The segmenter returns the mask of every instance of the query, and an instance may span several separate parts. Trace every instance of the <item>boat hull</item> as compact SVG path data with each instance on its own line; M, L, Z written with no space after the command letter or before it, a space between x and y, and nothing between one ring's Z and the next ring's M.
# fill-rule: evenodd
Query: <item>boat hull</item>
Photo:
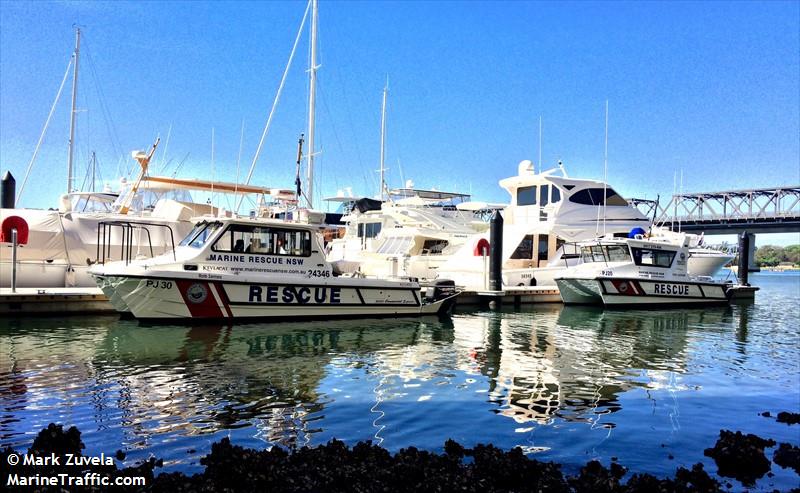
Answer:
M402 286L366 285L356 287L325 282L287 283L282 282L268 283L213 281L198 279L158 277L103 276L100 285L114 294L110 298L119 311L129 313L140 320L200 320L285 319L312 319L410 316L443 313L449 311L455 303L456 294L443 292L433 297L426 296L417 285Z
M586 279L574 278L561 278L556 281L565 304L602 304L606 306L682 306L695 305L699 306L724 305L729 303L728 284L685 281L649 280L637 278L607 278L599 277Z

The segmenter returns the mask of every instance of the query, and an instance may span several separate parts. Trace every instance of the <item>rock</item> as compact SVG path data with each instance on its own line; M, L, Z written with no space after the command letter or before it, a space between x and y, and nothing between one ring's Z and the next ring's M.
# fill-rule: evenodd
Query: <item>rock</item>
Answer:
M792 468L796 473L800 474L800 447L791 445L787 443L780 443L778 448L773 455L774 462L783 468Z
M738 431L734 433L727 430L720 430L720 437L714 447L705 450L704 455L714 458L718 469L718 474L722 476L733 477L746 485L751 485L755 480L764 476L770 469L770 463L764 452L764 448L774 446L774 440L761 438L752 434L745 435Z
M800 423L800 413L792 413L783 411L785 412L779 412L777 416L777 421L781 423L785 423L791 425Z

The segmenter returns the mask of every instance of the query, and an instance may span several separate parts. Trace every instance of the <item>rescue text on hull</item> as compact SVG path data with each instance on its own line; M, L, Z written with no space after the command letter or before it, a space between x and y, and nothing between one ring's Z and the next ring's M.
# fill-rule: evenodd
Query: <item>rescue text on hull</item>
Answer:
M438 281L433 285L424 287L412 280L387 280L334 276L331 266L325 259L317 227L313 225L265 219L220 219L200 222L172 253L150 259L114 262L93 267L91 273L118 311L129 313L139 319L256 319L408 316L448 312L454 304L457 294L451 281Z

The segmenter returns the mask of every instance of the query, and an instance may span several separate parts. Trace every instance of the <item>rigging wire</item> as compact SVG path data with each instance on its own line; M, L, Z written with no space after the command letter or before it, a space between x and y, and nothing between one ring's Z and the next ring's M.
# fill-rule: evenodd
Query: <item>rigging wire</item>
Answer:
M26 170L26 172L18 194L17 195L15 206L18 207L33 165L38 154L41 145L57 104L59 100L73 63L73 58L71 57L54 101L52 105L31 159Z
M99 82L99 78L97 74L96 67L91 56L90 49L87 42L85 33L82 34L82 43L88 63L90 73L94 82L94 87L97 94L100 107L101 114L105 122L112 148L115 155L124 158L124 153L120 151L121 147L118 134L113 122L109 108L105 100L105 95ZM128 166L127 174L130 174L130 169Z
M311 7L311 1L309 1L290 54L288 62L282 77L271 109L250 167L244 184L249 184L251 179L264 142L269 130L278 103L292 62L307 18ZM237 203L235 211L237 214L244 196L242 194Z

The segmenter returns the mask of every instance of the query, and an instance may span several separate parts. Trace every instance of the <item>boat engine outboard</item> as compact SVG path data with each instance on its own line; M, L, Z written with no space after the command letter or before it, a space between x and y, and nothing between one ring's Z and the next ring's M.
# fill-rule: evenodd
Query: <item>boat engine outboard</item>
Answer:
M431 285L427 285L425 289L425 300L429 302L433 302L456 295L455 283L453 280L439 279L434 281Z

